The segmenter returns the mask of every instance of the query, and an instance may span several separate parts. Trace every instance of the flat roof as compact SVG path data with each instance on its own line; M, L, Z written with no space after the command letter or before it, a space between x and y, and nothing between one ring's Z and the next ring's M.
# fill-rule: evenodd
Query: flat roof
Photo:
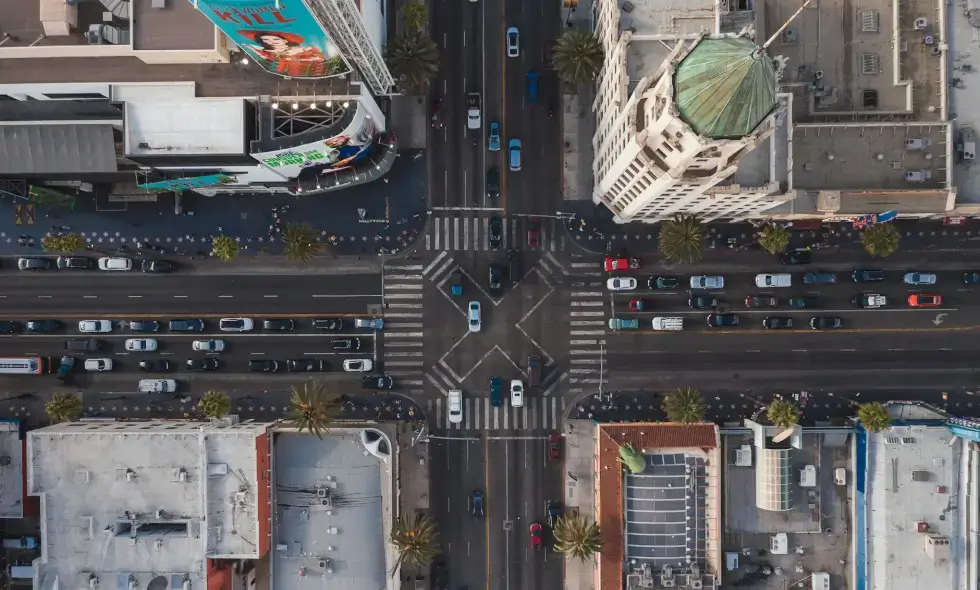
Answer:
M185 100L133 101L125 103L126 137L126 154L134 156L143 155L225 155L246 153L245 100L230 98L196 98Z
M0 505L0 518L23 518L24 505L23 443L20 437L20 426L17 422L5 421L0 421L0 457L6 457L8 462L4 465L0 465Z
M133 16L133 32L132 41L134 50L210 50L216 46L216 26L188 0L165 0L165 8L154 8L152 4L153 0L129 0Z
M691 39L703 32L714 33L716 29L715 8L716 0L681 0L666 3L658 0L628 0L632 8L627 12L622 10L627 0L616 0L620 10L620 30L632 29L634 31L627 53L627 70L631 82L635 83L642 77L653 75L660 67L677 40L685 38Z
M116 150L112 124L16 124L0 126L0 174L112 173L118 170Z
M41 13L41 0L0 0L0 14L4 14L3 33L9 33L11 37L5 41L3 48L9 48L35 46L58 46L89 45L85 35L91 24L104 24L103 15L107 8L99 1L83 2L77 4L77 25L72 30L70 34L65 36L57 35L46 36L40 19ZM56 60L44 60L54 64ZM5 68L7 62L16 60L4 60Z

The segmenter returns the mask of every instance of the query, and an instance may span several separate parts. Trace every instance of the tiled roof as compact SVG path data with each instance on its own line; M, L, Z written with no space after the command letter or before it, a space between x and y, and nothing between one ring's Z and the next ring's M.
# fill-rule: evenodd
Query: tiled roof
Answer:
M600 590L623 590L624 529L623 492L623 469L619 463L619 446L630 443L638 452L675 448L714 448L720 445L717 426L711 423L689 424L659 423L633 423L628 424L601 424L597 426L598 436L598 493L596 513L602 536L602 549L599 560Z

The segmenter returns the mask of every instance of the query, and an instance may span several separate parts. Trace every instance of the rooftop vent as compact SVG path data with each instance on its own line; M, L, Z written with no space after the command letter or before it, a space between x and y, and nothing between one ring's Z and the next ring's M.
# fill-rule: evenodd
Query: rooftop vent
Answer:
M917 17L914 22L914 30L918 31L925 30L928 26L928 19L925 17Z
M870 10L860 12L861 28L862 33L877 33L879 30L879 14L877 11Z
M861 53L862 74L867 75L876 75L880 73L880 56L876 53Z
M626 13L630 13L634 10L635 6L633 3L628 0L624 2L621 10Z

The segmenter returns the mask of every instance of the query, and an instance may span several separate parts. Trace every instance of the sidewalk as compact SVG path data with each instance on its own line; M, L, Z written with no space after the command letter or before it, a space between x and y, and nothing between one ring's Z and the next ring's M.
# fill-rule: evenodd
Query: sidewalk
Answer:
M414 423L406 423L398 426L398 472L397 476L398 498L398 516L409 515L417 511L429 511L430 478L428 468L429 463L428 444L420 444L412 445ZM428 567L420 569L403 567L400 571L400 589L405 590L421 590L430 588ZM389 531L385 531L386 540Z
M563 148L562 193L564 200L591 203L593 183L592 165L593 157L592 139L595 132L595 115L592 111L592 104L595 98L594 86L590 83L574 89L563 83L562 123ZM568 9L562 9L565 29L575 28L592 31L592 0L581 0L573 13Z
M595 446L593 421L586 419L564 420L565 454L565 514L576 512L591 521L595 519L594 494L595 475L594 470L596 450ZM584 561L565 556L564 561L564 590L595 590L594 577L594 562Z

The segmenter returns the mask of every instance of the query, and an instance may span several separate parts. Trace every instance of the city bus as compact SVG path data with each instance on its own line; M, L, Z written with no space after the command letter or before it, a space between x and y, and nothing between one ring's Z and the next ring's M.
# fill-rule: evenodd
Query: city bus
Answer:
M50 372L50 359L46 357L2 357L0 360L0 374L45 374Z

